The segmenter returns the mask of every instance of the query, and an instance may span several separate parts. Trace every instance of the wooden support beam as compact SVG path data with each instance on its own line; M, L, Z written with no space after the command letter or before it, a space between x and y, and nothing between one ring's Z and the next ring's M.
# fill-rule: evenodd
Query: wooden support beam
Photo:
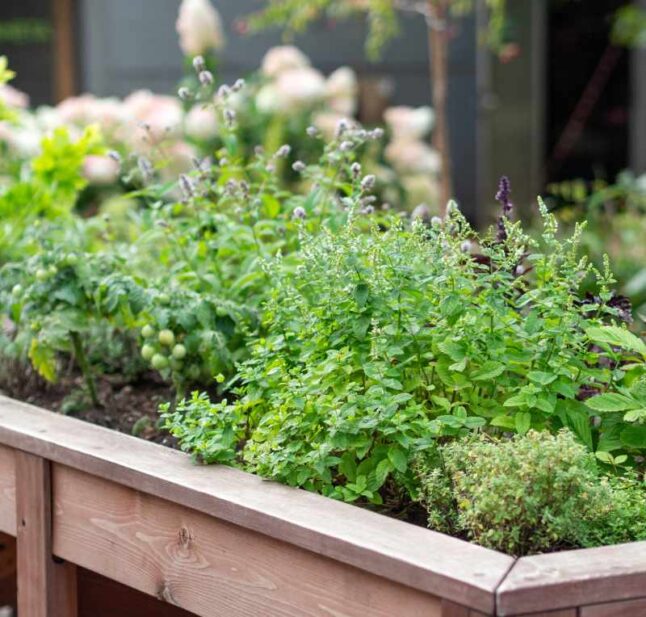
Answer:
M52 554L52 503L50 462L42 458L17 450L15 457L16 479L17 566L18 606L19 615L27 617L77 617L76 569L73 565L55 561Z
M54 27L54 80L55 98L57 102L76 94L76 63L74 39L74 21L73 0L52 0L52 12Z
M0 445L0 531L15 536L16 530L15 513L16 509L15 502L15 473L14 450Z

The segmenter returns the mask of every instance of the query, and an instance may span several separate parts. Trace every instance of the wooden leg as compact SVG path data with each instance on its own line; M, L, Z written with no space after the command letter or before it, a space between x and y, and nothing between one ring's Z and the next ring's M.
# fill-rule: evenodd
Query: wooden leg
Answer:
M34 455L16 451L17 572L18 600L18 613L27 617L77 617L76 568L71 564L57 563L52 556L52 502L50 462Z

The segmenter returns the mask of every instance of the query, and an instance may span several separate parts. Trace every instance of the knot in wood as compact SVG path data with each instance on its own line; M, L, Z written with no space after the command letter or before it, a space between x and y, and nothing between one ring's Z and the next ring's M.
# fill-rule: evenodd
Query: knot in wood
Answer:
M189 548L193 540L193 537L189 529L185 527L180 527L178 534L178 542L181 547L187 549Z

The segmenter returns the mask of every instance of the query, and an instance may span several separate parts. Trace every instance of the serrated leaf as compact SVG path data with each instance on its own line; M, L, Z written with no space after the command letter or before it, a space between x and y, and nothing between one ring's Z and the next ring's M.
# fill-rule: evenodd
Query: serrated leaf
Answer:
M646 343L626 329L618 326L606 326L604 327L594 327L586 329L586 334L594 343L606 343L627 350L637 352L646 357Z
M585 405L594 411L603 412L611 412L626 411L634 409L639 406L637 402L630 398L621 394L615 393L605 393L593 397L586 400Z
M496 361L487 361L471 374L471 379L477 381L490 380L502 374L506 368L504 364Z
M557 375L556 375L542 371L531 371L526 375L530 380L534 382L544 386L548 385L557 379Z
M52 383L56 381L56 360L54 350L47 346L40 344L37 339L32 339L28 355L34 367L43 378Z

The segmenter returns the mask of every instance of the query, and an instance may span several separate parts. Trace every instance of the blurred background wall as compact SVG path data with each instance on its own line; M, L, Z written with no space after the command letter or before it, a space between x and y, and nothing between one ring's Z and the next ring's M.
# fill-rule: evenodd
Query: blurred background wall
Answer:
M461 22L453 37L450 65L450 123L457 196L467 214L485 223L484 206L491 201L497 177L504 173L513 178L515 200L526 207L548 182L567 178L604 176L611 180L619 170L631 166L637 173L646 171L646 51L619 50L603 66L611 26L606 16L627 0L601 0L565 3L559 0L509 0L513 38L519 43L512 57L500 59L479 44L479 29L486 17L481 3L475 14ZM72 94L88 91L100 96L123 95L141 87L165 93L174 91L184 69L174 26L180 0L4 0L0 5L0 54L7 54L18 75L16 86L27 91L35 104L48 103ZM364 25L324 22L295 41L326 74L341 65L352 65L361 79L363 120L374 121L386 104L424 105L430 102L426 32L421 18L404 17L402 35L385 50L381 61L372 64L364 58ZM213 0L225 21L229 40L222 56L222 76L230 81L256 68L266 50L281 41L277 32L244 37L236 33L235 19L263 5L257 0ZM577 112L591 82L608 70L582 128L578 128Z

